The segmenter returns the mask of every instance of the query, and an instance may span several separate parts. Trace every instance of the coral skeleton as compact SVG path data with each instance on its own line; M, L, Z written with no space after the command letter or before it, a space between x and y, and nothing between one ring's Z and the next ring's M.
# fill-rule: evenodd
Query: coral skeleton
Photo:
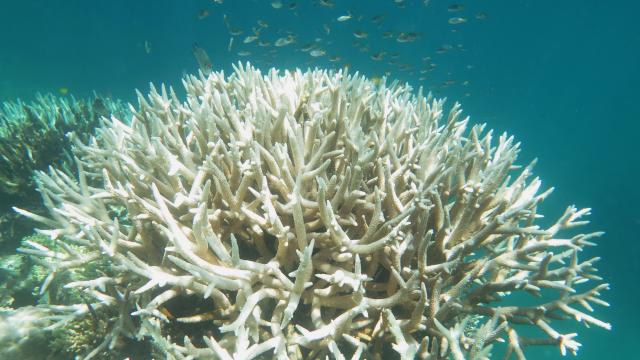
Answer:
M229 76L221 72L183 78L187 96L182 102L171 89L152 87L148 97L138 93L139 105L128 120L111 117L88 142L75 141L74 154L77 170L54 168L37 174L38 188L50 213L46 216L19 209L15 210L44 224L40 232L56 240L54 247L33 243L21 250L41 259L51 271L41 290L45 293L56 277L100 261L110 265L110 273L62 285L82 291L90 302L73 305L49 305L58 320L52 326L62 326L72 318L111 309L110 330L103 343L85 358L114 347L121 336L151 341L160 359L309 359L314 358L489 359L499 348L506 358L524 359L527 346L550 345L575 355L580 346L575 333L562 333L556 325L571 320L608 329L610 325L592 315L592 304L608 306L599 293L608 288L595 273L596 258L584 260L578 256L601 232L572 235L590 210L569 207L559 219L546 228L539 225L538 205L550 194L532 174L533 163L522 168L515 164L520 145L507 135L494 136L483 124L471 126L457 103L446 113L443 101L399 83L375 83L358 74L319 70L280 72L273 69L265 73L248 65L237 65Z

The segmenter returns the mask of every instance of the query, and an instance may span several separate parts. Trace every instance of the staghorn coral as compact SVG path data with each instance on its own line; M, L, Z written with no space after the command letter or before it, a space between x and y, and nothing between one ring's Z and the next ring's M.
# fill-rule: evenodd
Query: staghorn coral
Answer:
M4 102L0 111L0 194L23 198L32 194L35 186L32 180L33 171L44 170L51 164L59 164L64 158L64 153L70 149L70 142L65 136L66 132L75 131L86 141L94 128L98 126L101 117L108 117L112 114L121 118L126 115L126 109L119 102L95 95L93 98L84 100L66 99L49 94L42 95L38 94L33 102Z
M31 233L34 224L10 211L10 205L26 208L33 210L41 207L39 196L35 191L34 172L38 170L45 170L49 165L67 166L72 141L65 135L74 130L85 142L98 124L101 118L113 115L123 119L128 110L118 101L95 95L91 98L77 100L73 97L66 99L49 94L43 95L38 94L35 100L29 103L6 101L0 108L0 251L7 249L14 251L22 237Z
M139 105L129 125L114 117L86 144L75 142L76 176L60 168L38 174L39 190L51 213L47 217L16 209L46 226L41 232L57 240L55 247L36 244L21 250L41 258L52 270L44 289L57 277L101 260L111 264L111 274L67 283L64 288L81 289L92 303L59 306L56 326L106 308L114 309L109 335L87 358L114 345L121 336L151 339L160 359L209 358L226 359L277 358L382 358L394 353L402 359L489 359L495 342L504 342L505 357L523 358L527 345L552 345L575 354L579 346L574 333L560 333L553 324L568 319L609 329L610 325L590 315L592 304L607 305L598 295L606 286L594 272L597 259L579 260L578 253L601 233L563 235L581 224L590 210L571 207L547 229L537 225L537 207L551 191L540 192L541 180L531 177L532 164L519 171L514 163L520 146L504 134L497 138L481 124L468 128L457 103L445 116L444 101L413 94L410 86L375 84L360 75L314 70L264 74L249 66L240 66L227 78L222 72L184 78L187 99L182 103L172 91L152 89L147 99L139 93Z

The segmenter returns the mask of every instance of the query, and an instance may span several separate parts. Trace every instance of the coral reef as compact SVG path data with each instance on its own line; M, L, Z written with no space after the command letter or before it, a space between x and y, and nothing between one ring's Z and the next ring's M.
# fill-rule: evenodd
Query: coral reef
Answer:
M0 111L0 194L24 197L31 195L35 186L32 180L33 171L44 170L51 164L60 164L65 152L70 150L70 142L65 135L72 130L86 141L102 117L110 117L112 114L121 118L125 116L127 110L119 102L95 95L92 99L78 100L72 97L67 99L48 94L39 95L31 103L15 102L4 102Z
M56 240L49 246L29 241L21 251L36 256L50 271L42 290L54 285L58 277L65 290L80 290L87 301L75 304L40 306L43 311L55 312L55 328L98 313L111 330L86 358L116 346L122 338L150 340L160 358L178 359L193 358L241 359L384 358L392 354L403 359L488 359L497 351L492 345L503 341L504 356L522 359L527 346L552 345L575 354L579 347L575 333L561 333L557 324L573 320L609 329L610 325L591 315L592 304L607 305L598 295L606 286L595 273L596 258L580 260L578 254L601 233L573 234L590 210L571 207L553 224L543 229L538 223L537 207L552 191L540 191L541 181L532 177L532 164L521 169L514 165L520 146L505 134L495 138L483 125L470 126L456 103L445 115L443 102L399 84L373 83L362 76L328 71L261 72L249 66L237 66L229 77L217 72L183 79L188 98L182 103L172 91L152 89L148 97L139 94L139 104L130 121L113 117L86 144L77 139L73 153L78 170L58 168L38 173L37 183L50 214L46 216L15 209L44 225L40 232ZM103 271L82 272L96 262Z
M32 232L33 223L11 212L11 205L34 210L41 207L40 196L36 193L33 179L34 171L47 169L50 165L63 166L70 162L71 141L66 135L70 132L74 132L84 141L88 140L94 128L98 126L102 117L116 116L124 119L128 111L120 102L95 95L89 99L62 98L50 94L42 95L38 94L34 101L29 103L5 101L0 108L0 252L14 251L20 239Z

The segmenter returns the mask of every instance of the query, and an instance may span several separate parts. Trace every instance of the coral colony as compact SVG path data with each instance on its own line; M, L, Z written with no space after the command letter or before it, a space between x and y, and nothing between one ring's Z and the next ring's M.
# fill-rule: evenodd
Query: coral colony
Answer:
M68 100L48 94L42 95L38 94L33 102L27 104L20 102L4 102L0 110L0 196L13 196L19 199L32 194L34 185L32 179L33 172L37 170L45 170L48 165L61 163L64 158L64 152L69 146L65 133L74 130L83 140L87 140L93 129L99 125L101 117L110 115L125 116L127 110L119 102L95 95L92 99L76 99L72 97Z
M64 135L74 130L80 140L86 142L100 124L103 118L111 115L127 119L128 110L122 102L96 95L82 99L77 99L70 95L62 97L51 94L37 94L32 102L7 101L0 103L0 322L2 307L14 307L25 303L22 294L35 292L32 285L38 283L35 269L27 264L35 261L21 254L15 254L14 250L25 236L33 234L33 222L17 214L11 210L12 205L38 212L42 211L41 197L36 191L34 171L45 170L52 165L58 167L73 166L73 160L70 156L72 144L71 139ZM5 354L0 350L0 358L23 357ZM38 296L30 296L30 303L36 303ZM0 349L5 345L0 334Z
M520 145L504 134L496 138L482 125L469 126L457 103L446 114L443 101L413 93L409 86L373 82L357 74L316 70L264 74L249 65L237 67L229 77L220 72L184 78L187 98L182 103L172 91L152 89L147 98L139 93L139 105L128 119L110 118L88 142L74 141L75 170L56 168L37 174L38 187L50 215L15 210L44 224L40 232L54 239L48 246L31 240L23 250L51 269L41 289L44 294L57 284L65 291L82 291L78 304L39 305L42 319L51 330L83 317L106 318L107 334L86 359L118 346L122 338L151 342L157 358L182 359L322 358L487 359L495 355L523 359L529 345L554 345L562 354L578 352L576 333L563 333L557 326L571 320L610 329L610 325L591 315L593 304L608 306L599 296L607 287L595 273L596 258L582 260L579 252L602 233L572 234L589 210L569 207L555 223L543 229L536 208L552 191L541 191L541 180L532 177L532 164L521 169L514 164Z

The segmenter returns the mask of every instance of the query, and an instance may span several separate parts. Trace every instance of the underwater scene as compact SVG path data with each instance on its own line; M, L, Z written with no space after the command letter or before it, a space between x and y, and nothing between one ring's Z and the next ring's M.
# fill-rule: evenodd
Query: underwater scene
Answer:
M640 45L639 4L630 1L470 0L303 0L5 1L0 17L0 359L150 359L637 359L640 257L639 123Z

